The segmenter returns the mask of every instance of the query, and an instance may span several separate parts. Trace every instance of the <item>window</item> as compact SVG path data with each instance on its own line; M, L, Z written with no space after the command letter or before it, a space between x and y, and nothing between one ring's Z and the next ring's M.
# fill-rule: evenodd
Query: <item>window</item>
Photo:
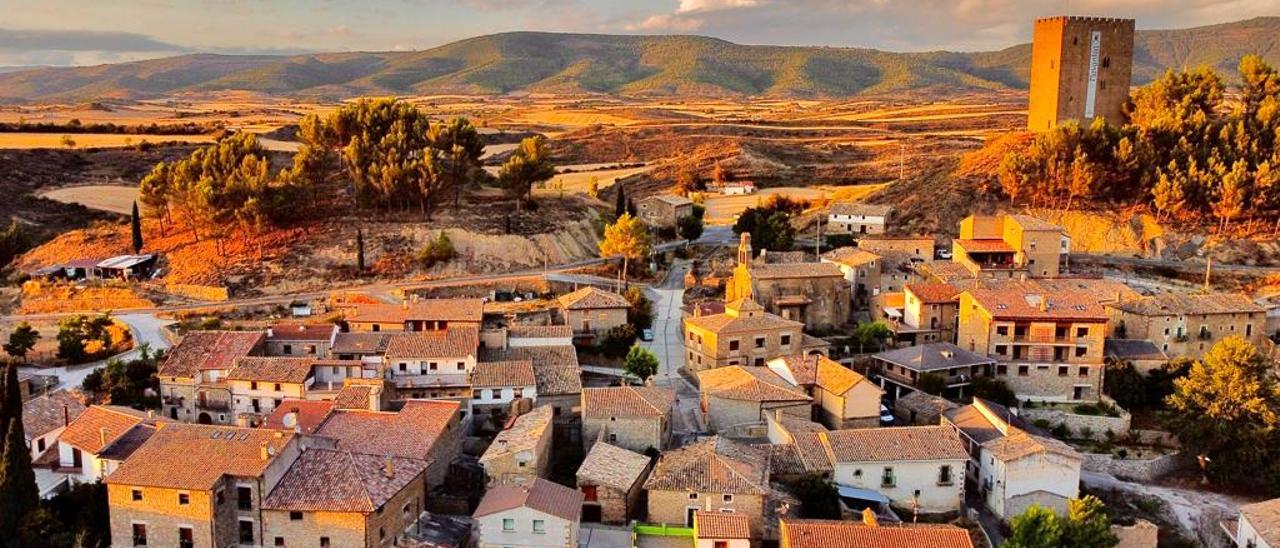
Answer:
M515 520L512 518L504 518L502 521L502 530L505 532L511 532L515 531Z
M215 497L216 505L221 505L224 501L224 492L220 489L215 492Z
M533 519L532 523L533 533L545 533L545 521L540 519Z
M790 345L791 341L791 335L787 334L785 334L781 336L780 344L784 346Z
M731 494L723 494L722 499L724 503L732 503L733 501L733 495Z
M997 326L996 331L998 336L1008 336L1008 326Z
M237 508L241 510L252 510L253 506L252 499L252 492L251 488L244 486L239 486L237 489Z
M133 523L132 528L133 546L147 546L147 533L146 524L140 523Z
M190 498L188 493L178 493L178 505L188 505L190 502Z
M1029 367L1025 365L1019 365L1018 368L1018 376L1028 376L1029 372Z
M731 340L729 343L729 350L732 351L738 351L739 349L739 341L737 340Z
M242 520L238 522L239 528L239 542L242 544L254 544L254 522L246 520Z
M278 536L274 538L274 545L277 546L286 546L284 537L283 537Z
M591 485L586 485L581 487L584 496L584 500L591 502L596 501L598 496L597 491L597 486Z
M995 350L996 354L1001 355L1008 355L1008 345L996 345Z
M617 440L617 434L611 433L609 435L609 441L612 442L616 442Z
M894 487L896 483L894 475L894 469L891 467L885 467L883 472L882 479L882 487Z
M292 521L301 521L303 518L303 513L299 511L291 511L289 514L289 519Z
M1088 337L1089 327L1079 327L1076 331L1076 337L1079 338Z
M755 348L763 348L765 347L766 339L765 337L757 337L755 340Z
M697 500L698 498L698 493L694 492L690 492L688 495L688 499L691 500Z
M274 386L274 391L276 391L278 392L282 390L281 385L280 383L275 383Z
M326 536L322 536L319 540L319 543L322 548L326 548L330 546L330 538Z
M1085 366L1081 366L1083 367L1080 367L1078 372L1078 376L1083 377L1087 377L1089 374L1089 368Z
M131 490L131 501L143 501L143 495L141 491L137 489Z
M729 546L728 541L722 541L716 540L718 541L714 541L714 548L729 548Z
M42 452L44 451L46 447L46 443L44 438L41 438L37 440L37 448L38 452Z
M1007 375L1008 371L1007 365L999 364L1001 365L997 365L996 370L997 375Z
M1074 353L1075 357L1084 357L1087 353L1087 347L1079 346L1075 348Z
M939 485L951 485L953 482L952 470L950 465L942 465L939 470L939 477L938 481Z
M192 528L183 527L178 528L178 544L179 548L193 548L194 545L193 532Z
M255 381L251 381L250 386L251 390L257 390L258 388L258 383Z
M1058 369L1058 376L1060 377L1064 377L1068 376L1068 372L1069 368L1066 366L1059 366Z
M464 371L465 369L465 362L457 362L456 367L457 371Z
M283 353L287 355L292 354L292 345L288 344L284 344L286 345L283 345Z

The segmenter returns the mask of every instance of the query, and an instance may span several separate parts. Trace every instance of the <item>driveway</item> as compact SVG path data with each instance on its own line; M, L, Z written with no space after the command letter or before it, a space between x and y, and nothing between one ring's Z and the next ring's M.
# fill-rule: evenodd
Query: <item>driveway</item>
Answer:
M124 361L132 360L140 356L142 346L147 345L152 351L168 349L170 344L163 332L163 327L172 323L172 320L161 319L152 314L123 314L115 317L129 326L135 342L134 349L100 361L77 365L49 368L23 368L34 374L57 376L61 383L60 388L73 388L81 386L85 378L93 371L105 366L110 359L118 359Z

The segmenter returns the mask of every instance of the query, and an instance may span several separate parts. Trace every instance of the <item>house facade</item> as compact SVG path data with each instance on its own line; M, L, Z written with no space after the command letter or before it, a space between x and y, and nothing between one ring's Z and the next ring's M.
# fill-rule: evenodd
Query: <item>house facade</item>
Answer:
M689 198L673 195L660 194L644 198L636 203L638 216L647 224L656 227L676 227L680 218L693 215L694 204Z
M1166 292L1156 295L1106 304L1111 321L1111 336L1118 339L1148 340L1167 356L1200 359L1217 341L1230 336L1240 336L1257 345L1267 334L1265 330L1266 310L1243 294L1233 293L1191 294L1176 292Z
M644 481L648 476L651 466L650 457L604 442L598 442L592 446L576 473L577 486L583 497L583 521L624 524L630 520L642 518L645 509L641 505Z
M553 436L552 407L538 407L529 412L512 419L510 426L500 432L479 459L480 464L484 468L488 487L499 485L529 485L537 478L546 476L548 468L552 460L551 447Z
M884 391L864 376L820 354L812 354L779 358L769 361L766 366L789 384L803 390L812 400L814 409L813 418L833 429L879 427L880 404Z
M689 527L694 525L695 514L700 511L743 514L747 516L752 538L765 538L766 529L776 530L777 502L769 483L770 472L768 455L764 450L716 436L662 454L645 484L648 495L648 518L650 522Z
M671 416L675 399L675 391L665 388L623 386L603 388L583 388L581 396L582 440L585 449L589 451L592 445L601 441L633 451L642 453L650 449L662 450L667 447L671 433Z
M770 359L802 353L813 352L826 353L826 345L820 341L810 344L803 333L803 323L785 319L767 312L757 303L746 298L726 303L724 312L720 314L701 315L699 309L695 309L694 315L684 318L685 368L694 373L704 370L734 365L749 365L762 366Z
M827 230L828 234L882 234L887 230L888 220L892 212L892 207L884 205L879 205L851 202L838 202L831 205L828 211Z
M822 434L832 456L833 480L836 484L874 491L888 498L895 507L910 509L914 503L922 513L946 513L958 511L963 507L965 471L968 455L959 437L953 429L943 426L909 426L888 428L841 430Z
M602 334L615 327L627 324L627 314L630 304L622 295L590 286L587 286L560 297L558 302L565 325L569 326L578 334Z
M473 532L474 540L479 548L502 548L516 546L535 548L573 548L578 546L578 541L583 497L579 492L540 478L528 486L505 485L488 490L473 514L474 521Z
M972 215L961 221L958 239L953 239L952 260L963 265L976 275L989 278L1015 279L1024 274L1034 278L1053 278L1059 276L1063 259L1070 251L1070 240L1061 227L1030 216L1001 214L996 216Z

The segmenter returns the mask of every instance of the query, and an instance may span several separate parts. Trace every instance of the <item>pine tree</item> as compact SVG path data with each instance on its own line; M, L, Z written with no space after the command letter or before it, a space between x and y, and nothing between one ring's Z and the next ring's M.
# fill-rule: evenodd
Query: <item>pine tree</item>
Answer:
M357 267L359 272L365 272L365 255L363 234L361 229L358 229L356 242L357 248Z
M39 496L21 419L21 397L17 381L16 365L9 365L6 369L4 397L4 410L8 425L1 450L0 467L0 538L9 544L18 537L18 529L25 517L38 507Z
M614 184L617 188L615 204L615 219L620 217L627 212L626 207L627 201L625 196L624 187L620 181Z
M131 221L132 237L132 244L135 254L141 253L143 245L143 238L140 217L137 201L135 200L132 205Z

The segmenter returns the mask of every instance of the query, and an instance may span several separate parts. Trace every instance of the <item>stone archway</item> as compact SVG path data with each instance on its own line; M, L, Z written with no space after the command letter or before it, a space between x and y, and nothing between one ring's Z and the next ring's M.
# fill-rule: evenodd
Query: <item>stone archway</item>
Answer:
M197 422L200 424L204 424L208 425L213 423L212 418L209 414L205 412L201 412L198 417Z

